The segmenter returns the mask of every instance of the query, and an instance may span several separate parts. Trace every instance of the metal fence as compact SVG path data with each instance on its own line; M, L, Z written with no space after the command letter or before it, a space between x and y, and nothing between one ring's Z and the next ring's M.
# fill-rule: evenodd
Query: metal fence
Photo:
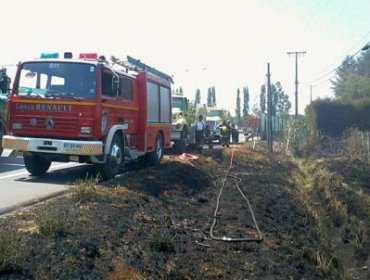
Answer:
M284 131L287 125L289 119L285 118L276 116L272 116L272 135L274 139L283 139L284 135ZM267 138L267 128L268 118L267 114L262 114L261 117L259 126L258 131L258 133L263 141Z

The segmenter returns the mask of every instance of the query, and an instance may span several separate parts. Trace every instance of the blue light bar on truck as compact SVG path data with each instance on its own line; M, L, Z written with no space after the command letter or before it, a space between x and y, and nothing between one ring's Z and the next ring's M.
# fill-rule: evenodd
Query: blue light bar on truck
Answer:
M40 58L46 59L55 58L59 58L59 53L42 53Z

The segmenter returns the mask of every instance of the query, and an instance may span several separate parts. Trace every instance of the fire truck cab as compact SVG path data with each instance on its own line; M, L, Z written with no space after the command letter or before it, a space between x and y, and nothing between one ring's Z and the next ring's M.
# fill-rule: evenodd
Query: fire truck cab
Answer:
M159 164L163 156L164 149L170 148L171 114L171 77L128 56L127 61L116 64L110 63L96 54L80 54L79 59L73 59L71 53L65 53L64 58L59 58L59 54L45 54L39 59L24 61L19 64L7 110L7 121L8 135L3 137L3 147L22 152L26 168L34 177L45 174L53 161L89 163L96 165L104 178L112 178L119 174L126 160L139 159L150 164Z

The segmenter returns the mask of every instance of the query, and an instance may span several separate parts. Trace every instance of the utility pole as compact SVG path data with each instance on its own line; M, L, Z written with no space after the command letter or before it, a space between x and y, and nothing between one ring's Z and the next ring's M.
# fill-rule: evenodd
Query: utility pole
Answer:
M271 86L271 81L270 76L271 78L270 69L270 63L267 63L267 108L267 138L268 150L271 154L273 152L272 145L272 109L272 105Z
M305 51L297 51L293 52L287 52L287 53L289 56L294 54L295 56L295 115L297 118L298 114L298 56L302 54L303 55L307 52Z
M313 85L310 85L310 105L312 102L312 91Z

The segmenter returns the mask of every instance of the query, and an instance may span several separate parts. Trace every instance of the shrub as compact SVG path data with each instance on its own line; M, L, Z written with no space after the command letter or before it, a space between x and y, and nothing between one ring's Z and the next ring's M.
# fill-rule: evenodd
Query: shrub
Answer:
M90 177L89 179L88 175L85 180L81 180L77 181L72 194L74 200L81 202L95 201L98 196L97 187L100 180L100 177L98 176L94 178L95 177Z
M1 229L0 234L0 273L6 270L13 269L18 267L22 267L25 259L25 253L29 249L25 248L26 244L23 237L11 226Z
M42 235L48 236L52 236L54 237L62 235L65 231L67 222L67 217L65 213L64 212L60 213L53 212L45 213L38 212L35 218L35 222L38 227L39 231Z

